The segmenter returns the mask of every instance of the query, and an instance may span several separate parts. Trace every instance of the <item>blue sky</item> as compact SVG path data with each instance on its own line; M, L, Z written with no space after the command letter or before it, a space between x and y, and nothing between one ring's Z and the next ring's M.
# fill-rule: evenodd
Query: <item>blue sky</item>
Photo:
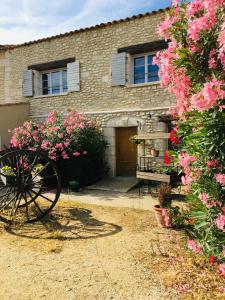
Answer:
M49 36L80 28L89 26L116 19L124 18L136 14L170 6L172 0L1 0L0 7L0 44L14 44Z

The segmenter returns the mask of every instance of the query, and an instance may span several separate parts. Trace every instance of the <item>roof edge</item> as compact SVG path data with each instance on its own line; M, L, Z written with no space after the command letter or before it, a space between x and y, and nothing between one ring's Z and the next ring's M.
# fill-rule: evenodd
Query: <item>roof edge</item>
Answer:
M88 27L86 27L67 32L55 35L48 37L35 40L19 44L11 45L0 45L0 49L8 50L21 47L39 43L64 37L69 36L74 34L92 30L94 29L103 28L111 25L125 22L153 15L160 13L162 13L171 9L171 7L165 7L167 8L156 10L154 10L150 12L143 13L122 19L110 21L105 23L98 24Z

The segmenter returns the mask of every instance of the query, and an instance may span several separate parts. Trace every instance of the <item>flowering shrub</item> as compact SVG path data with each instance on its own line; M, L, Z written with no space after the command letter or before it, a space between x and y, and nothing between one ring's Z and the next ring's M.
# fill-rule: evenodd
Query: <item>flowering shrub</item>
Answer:
M189 217L192 221L192 231L193 239L188 242L188 247L196 253L206 252L220 262L219 272L224 276L224 263L225 257L224 253L225 237L225 71L225 0L195 0L189 2L174 0L172 8L164 20L159 26L158 33L169 41L167 49L158 53L155 60L160 68L161 84L177 97L177 105L170 110L175 127L170 136L170 140L178 145L178 151L174 155L173 159L185 174L182 179L183 184L187 186L188 196L191 208Z
M15 129L11 140L11 144L12 148L27 149L34 151L44 151L48 153L49 158L57 162L61 172L64 185L67 185L70 179L75 180L82 184L88 184L95 180L100 176L100 172L103 168L104 164L104 155L106 144L100 131L96 123L88 117L73 111L64 117L64 116L56 112L51 112L45 122L37 123L30 121L25 122L22 126ZM65 171L65 166L67 167Z

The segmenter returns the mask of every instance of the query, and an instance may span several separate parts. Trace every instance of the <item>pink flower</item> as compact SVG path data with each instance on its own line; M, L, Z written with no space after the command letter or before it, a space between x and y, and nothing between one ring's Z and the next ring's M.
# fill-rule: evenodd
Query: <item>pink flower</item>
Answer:
M216 219L215 218L214 222L218 229L223 230L221 231L225 232L225 227L224 229L225 225L225 215L221 213L220 213Z
M176 120L178 116L178 107L174 106L173 106L169 108L169 114L172 116L173 120Z
M198 111L206 111L213 107L217 105L219 99L224 99L225 95L225 91L222 88L222 87L224 83L221 81L213 80L210 82L205 83L204 87L202 91L197 93L192 96L191 101L192 107Z
M47 118L47 123L50 124L54 124L56 121L56 113L54 112L50 112Z
M65 152L63 152L62 155L63 159L69 159L69 157L67 153Z
M222 276L225 278L225 263L223 263L219 265L218 268Z
M75 157L80 156L80 152L74 152L73 155Z
M223 186L225 186L225 174L216 174L215 178L217 179L215 180Z
M64 146L67 147L70 145L70 142L66 141L65 143L64 141Z
M172 227L171 222L170 216L167 209L163 209L162 212L162 216L164 220L166 228L167 227Z
M210 200L210 196L206 193L200 193L199 195L199 199L203 202L208 209L212 208L213 207L217 206L221 207L222 203L218 201L214 201Z
M198 13L204 10L204 6L202 2L202 0L196 0L194 1L187 6L186 15L187 18L189 18L193 17Z
M215 24L216 23L216 19L215 15L210 14L210 18L209 19L209 14L204 14L204 15L198 18L192 19L194 20L189 21L188 31L188 35L191 41L197 42L198 41L200 37L200 33L204 30L208 30L212 28Z
M64 136L63 133L59 133L58 136L60 139L63 139Z
M171 36L170 32L169 31L169 30L174 23L178 22L179 18L178 16L173 16L167 15L164 21L160 23L160 24L157 29L157 32L159 36L163 36L167 39L169 39Z
M55 148L57 149L61 149L62 151L63 147L63 144L61 143L56 143Z
M29 147L29 150L34 152L38 150L37 149L36 147Z
M211 58L208 63L210 69L214 69L218 66L217 65L215 58Z
M206 205L208 205L209 197L210 196L206 193L200 193L199 195L199 199Z
M51 126L51 131L53 132L57 132L59 128L57 126L53 126L52 128Z
M210 160L206 163L208 168L213 168L217 166L218 164L218 160Z
M182 152L181 154L180 152L178 159L179 157L179 161L180 167L181 165L184 169L185 168L189 167L190 163L195 162L197 160L195 156L191 155L187 154L189 153Z
M196 254L200 254L202 251L202 249L198 246L194 240L188 240L188 241L187 245L188 243L188 248L194 252Z

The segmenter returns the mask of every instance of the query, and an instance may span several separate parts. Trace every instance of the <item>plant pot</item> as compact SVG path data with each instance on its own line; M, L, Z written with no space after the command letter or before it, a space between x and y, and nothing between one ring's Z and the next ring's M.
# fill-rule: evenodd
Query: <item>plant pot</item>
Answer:
M154 207L154 211L157 222L160 227L169 228L173 227L172 226L171 223L171 219L169 214L169 210L166 208L162 208L158 205L155 205Z
M150 149L149 152L152 157L158 157L159 153L159 151L155 149Z
M73 192L79 192L80 188L80 184L78 182L74 181L69 181L69 189Z
M0 177L2 182L3 182L4 185L11 185L15 184L16 180L16 176L12 175L7 175L5 176L1 175Z

